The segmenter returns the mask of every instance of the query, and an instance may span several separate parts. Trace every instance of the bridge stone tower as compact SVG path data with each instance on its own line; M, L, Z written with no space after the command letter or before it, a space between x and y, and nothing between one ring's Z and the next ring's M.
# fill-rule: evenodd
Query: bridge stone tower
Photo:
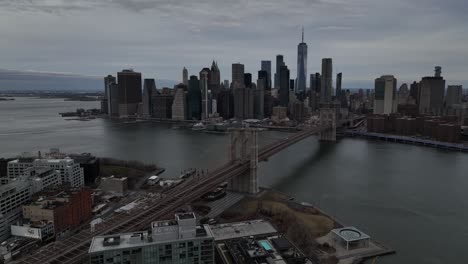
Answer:
M336 142L336 138L337 110L336 106L333 104L322 104L320 110L320 125L324 127L328 127L330 128L320 133L319 137L321 142L322 141Z
M236 163L240 163L249 162L249 171L242 175L231 179L229 185L231 190L244 193L254 194L258 192L257 172L258 162L258 129L248 128L233 128L229 129L230 135L230 146L229 157L231 162Z

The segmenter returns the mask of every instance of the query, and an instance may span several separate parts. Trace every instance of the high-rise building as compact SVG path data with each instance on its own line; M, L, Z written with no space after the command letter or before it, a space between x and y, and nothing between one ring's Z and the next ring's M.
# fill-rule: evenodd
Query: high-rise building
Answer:
M239 63L234 63L236 64L232 64L232 84L233 88L237 88L243 86L244 84L244 65Z
M397 112L397 93L396 88L397 82L396 78L392 75L384 75L379 78L375 79L375 86L374 105L373 114L389 114Z
M339 100L341 98L342 88L342 73L338 73L336 79L336 96Z
M322 59L322 71L321 78L320 99L320 103L322 103L326 104L331 103L332 99L332 82L333 70L332 59L330 58L326 58Z
M107 109L106 113L110 115L111 115L111 90L110 88L111 84L116 84L117 82L115 77L111 75L106 76L108 77L104 77L105 91L105 99L107 99ZM117 98L115 99L118 99L117 95L113 95Z
M255 91L254 111L254 115L256 119L260 119L260 120L264 118L264 106L265 90L265 86L268 81L265 79L258 79L257 81L257 85Z
M247 119L254 118L254 100L255 90L250 88L245 88L242 83L242 86L239 88L235 88L233 89L234 101L234 117L238 119Z
M109 116L119 116L119 87L117 83L112 83L109 85L108 94L108 98L109 108L108 112Z
M289 99L289 95L290 77L289 79L290 73L288 67L284 65L285 66L281 66L279 74L279 94L280 106L287 107L288 107Z
M419 104L419 83L415 81L410 86L410 95L412 98L416 103L417 104Z
M230 85L229 80L224 80L224 88L226 89L230 89Z
M201 95L200 84L198 79L197 76L192 75L190 78L189 82L188 91L188 115L187 119L190 120L200 120L201 118Z
M197 226L196 221L196 216L192 213L179 213L175 215L175 220L171 220L159 221L151 223L151 232L146 231L133 233L106 235L100 235L93 238L89 250L90 264L97 264L108 263L101 260L112 260L111 263L164 264L162 263L183 264L187 263L210 264L215 264L215 254L213 234L207 225Z
M230 89L224 89L219 93L217 101L217 108L219 113L221 117L225 120L231 119L234 115L234 100L233 95Z
M443 77L441 76L442 72L442 67L440 66L435 66L435 75L433 76L438 77Z
M218 68L217 62L213 61L212 64L210 73L211 73L209 80L209 85L208 83L209 91L210 89L212 95L216 98L219 92L220 92L220 88L221 80L219 66Z
M183 70L183 74L182 72L183 78L183 84L187 86L188 86L188 71L184 66Z
M298 45L297 66L297 82L295 90L295 94L302 95L298 97L305 97L306 88L307 70L307 59L308 47L306 43L304 41L304 29L302 29L302 42Z
M208 94L209 94L208 80L208 76L210 71L206 68L200 72L200 86L202 98L202 120L208 119L210 113L209 112L209 105L210 103Z
M174 101L172 107L172 119L177 120L186 120L187 106L186 93L183 88L177 88L174 98Z
M461 85L449 85L447 88L446 100L445 101L446 107L454 107L452 106L457 105L461 104L462 100L463 93L463 89Z
M172 107L174 99L174 95L164 94L159 94L161 95L156 95L152 97L152 110L153 116L154 118L167 119L172 119Z
M267 72L267 77L265 86L265 90L271 90L272 81L271 76L271 61L267 60L263 60L262 62L261 60L261 70Z
M142 86L141 73L132 71L131 69L127 69L117 73L118 81L119 92L118 96L119 100L119 116L125 116L134 115L138 113L138 106L142 101Z
M252 74L250 73L244 73L244 84L246 88L251 88L252 86Z
M435 77L423 77L420 83L419 90L419 114L439 114L442 110L444 105L445 87L445 81L441 75L441 67L437 66L435 70Z
M318 109L319 107L320 98L321 80L321 76L318 72L314 74L310 74L310 81L309 100L309 107L311 107L311 110L314 111Z
M296 85L295 85L296 83L294 79L290 79L289 86L289 90L294 92L295 90Z
M283 55L277 55L276 58L276 67L275 80L274 87L275 89L279 89L280 87L280 71L282 66L285 66L284 59Z
M156 84L154 79L144 79L144 85L142 99L142 108L143 106L142 112L143 116L148 117L152 116L151 108L152 110L151 100L152 102L152 96L156 94L157 94Z

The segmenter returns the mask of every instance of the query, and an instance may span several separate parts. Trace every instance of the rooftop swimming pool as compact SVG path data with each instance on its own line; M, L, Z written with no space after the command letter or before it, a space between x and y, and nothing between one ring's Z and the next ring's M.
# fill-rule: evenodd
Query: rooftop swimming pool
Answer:
M273 250L272 246L271 245L268 241L264 240L260 241L259 240L260 245L267 251L269 251Z

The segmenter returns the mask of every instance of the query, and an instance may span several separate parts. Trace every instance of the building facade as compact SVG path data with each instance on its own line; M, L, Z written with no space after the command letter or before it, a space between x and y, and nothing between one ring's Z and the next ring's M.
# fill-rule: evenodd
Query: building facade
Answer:
M174 100L172 107L172 119L177 120L185 120L188 118L186 117L187 111L187 99L185 90L182 88L178 88L175 93Z
M284 66L285 66L284 59L283 55L277 55L276 58L276 70L275 77L274 88L276 89L280 89L280 75L281 67Z
M92 239L89 251L90 264L124 264L128 263L137 264L187 264L191 263L204 264L215 264L215 258L214 241L208 226L197 226L194 213L180 213L175 215L175 220L160 221L151 223L151 234L147 231L131 233L101 236L97 236Z
M306 88L307 84L307 65L308 47L306 43L304 41L304 30L302 30L302 42L298 45L297 64L297 83L295 91L296 94L301 95L301 97L305 97Z
M375 114L389 114L397 112L397 102L398 104L397 97L397 82L396 78L392 75L384 75L379 78L375 79L374 107L373 112Z
M142 86L141 73L132 71L131 69L126 69L117 73L119 92L118 91L119 105L119 116L125 116L136 115L138 112L138 106L142 101Z
M244 65L239 63L234 63L236 64L232 64L232 84L233 88L238 88L244 85Z
M333 70L332 59L330 58L323 58L322 61L321 85L320 92L320 103L328 104L332 102L332 82Z
M463 95L463 87L460 85L449 85L447 88L447 92L445 102L446 107L448 107L450 108L456 105L457 105L461 104Z
M266 72L267 73L266 80L267 81L265 85L265 90L270 90L272 85L271 72L271 61L267 60L263 60L262 62L261 60L261 70Z
M280 87L278 92L279 96L280 106L287 107L288 107L289 101L290 73L288 67L284 65L285 66L281 66L280 70L279 79L279 87Z

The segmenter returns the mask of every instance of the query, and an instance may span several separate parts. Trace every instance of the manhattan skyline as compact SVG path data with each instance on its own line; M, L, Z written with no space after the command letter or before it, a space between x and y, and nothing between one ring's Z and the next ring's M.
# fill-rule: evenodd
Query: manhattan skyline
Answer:
M64 72L89 76L100 76L126 68L133 68L152 78L181 81L180 72L185 65L191 76L207 65L214 59L219 62L221 80L230 79L230 65L238 61L246 66L245 72L256 73L262 60L275 61L276 54L283 54L292 76L296 76L297 44L300 40L301 26L305 28L305 41L309 47L307 68L309 74L320 71L321 58L331 57L336 62L334 72L345 72L347 76L343 82L343 88L354 87L372 88L375 77L384 74L396 75L399 81L408 83L421 77L431 75L433 66L440 65L444 67L449 84L468 84L465 75L468 69L463 63L468 58L467 35L465 12L468 6L461 0L453 0L441 2L416 0L409 3L402 1L391 2L363 0L351 3L344 1L296 1L292 3L272 1L248 1L230 2L206 1L199 3L136 0L132 1L20 1L0 1L0 32L4 37L0 42L0 47L4 54L0 68L25 71Z

